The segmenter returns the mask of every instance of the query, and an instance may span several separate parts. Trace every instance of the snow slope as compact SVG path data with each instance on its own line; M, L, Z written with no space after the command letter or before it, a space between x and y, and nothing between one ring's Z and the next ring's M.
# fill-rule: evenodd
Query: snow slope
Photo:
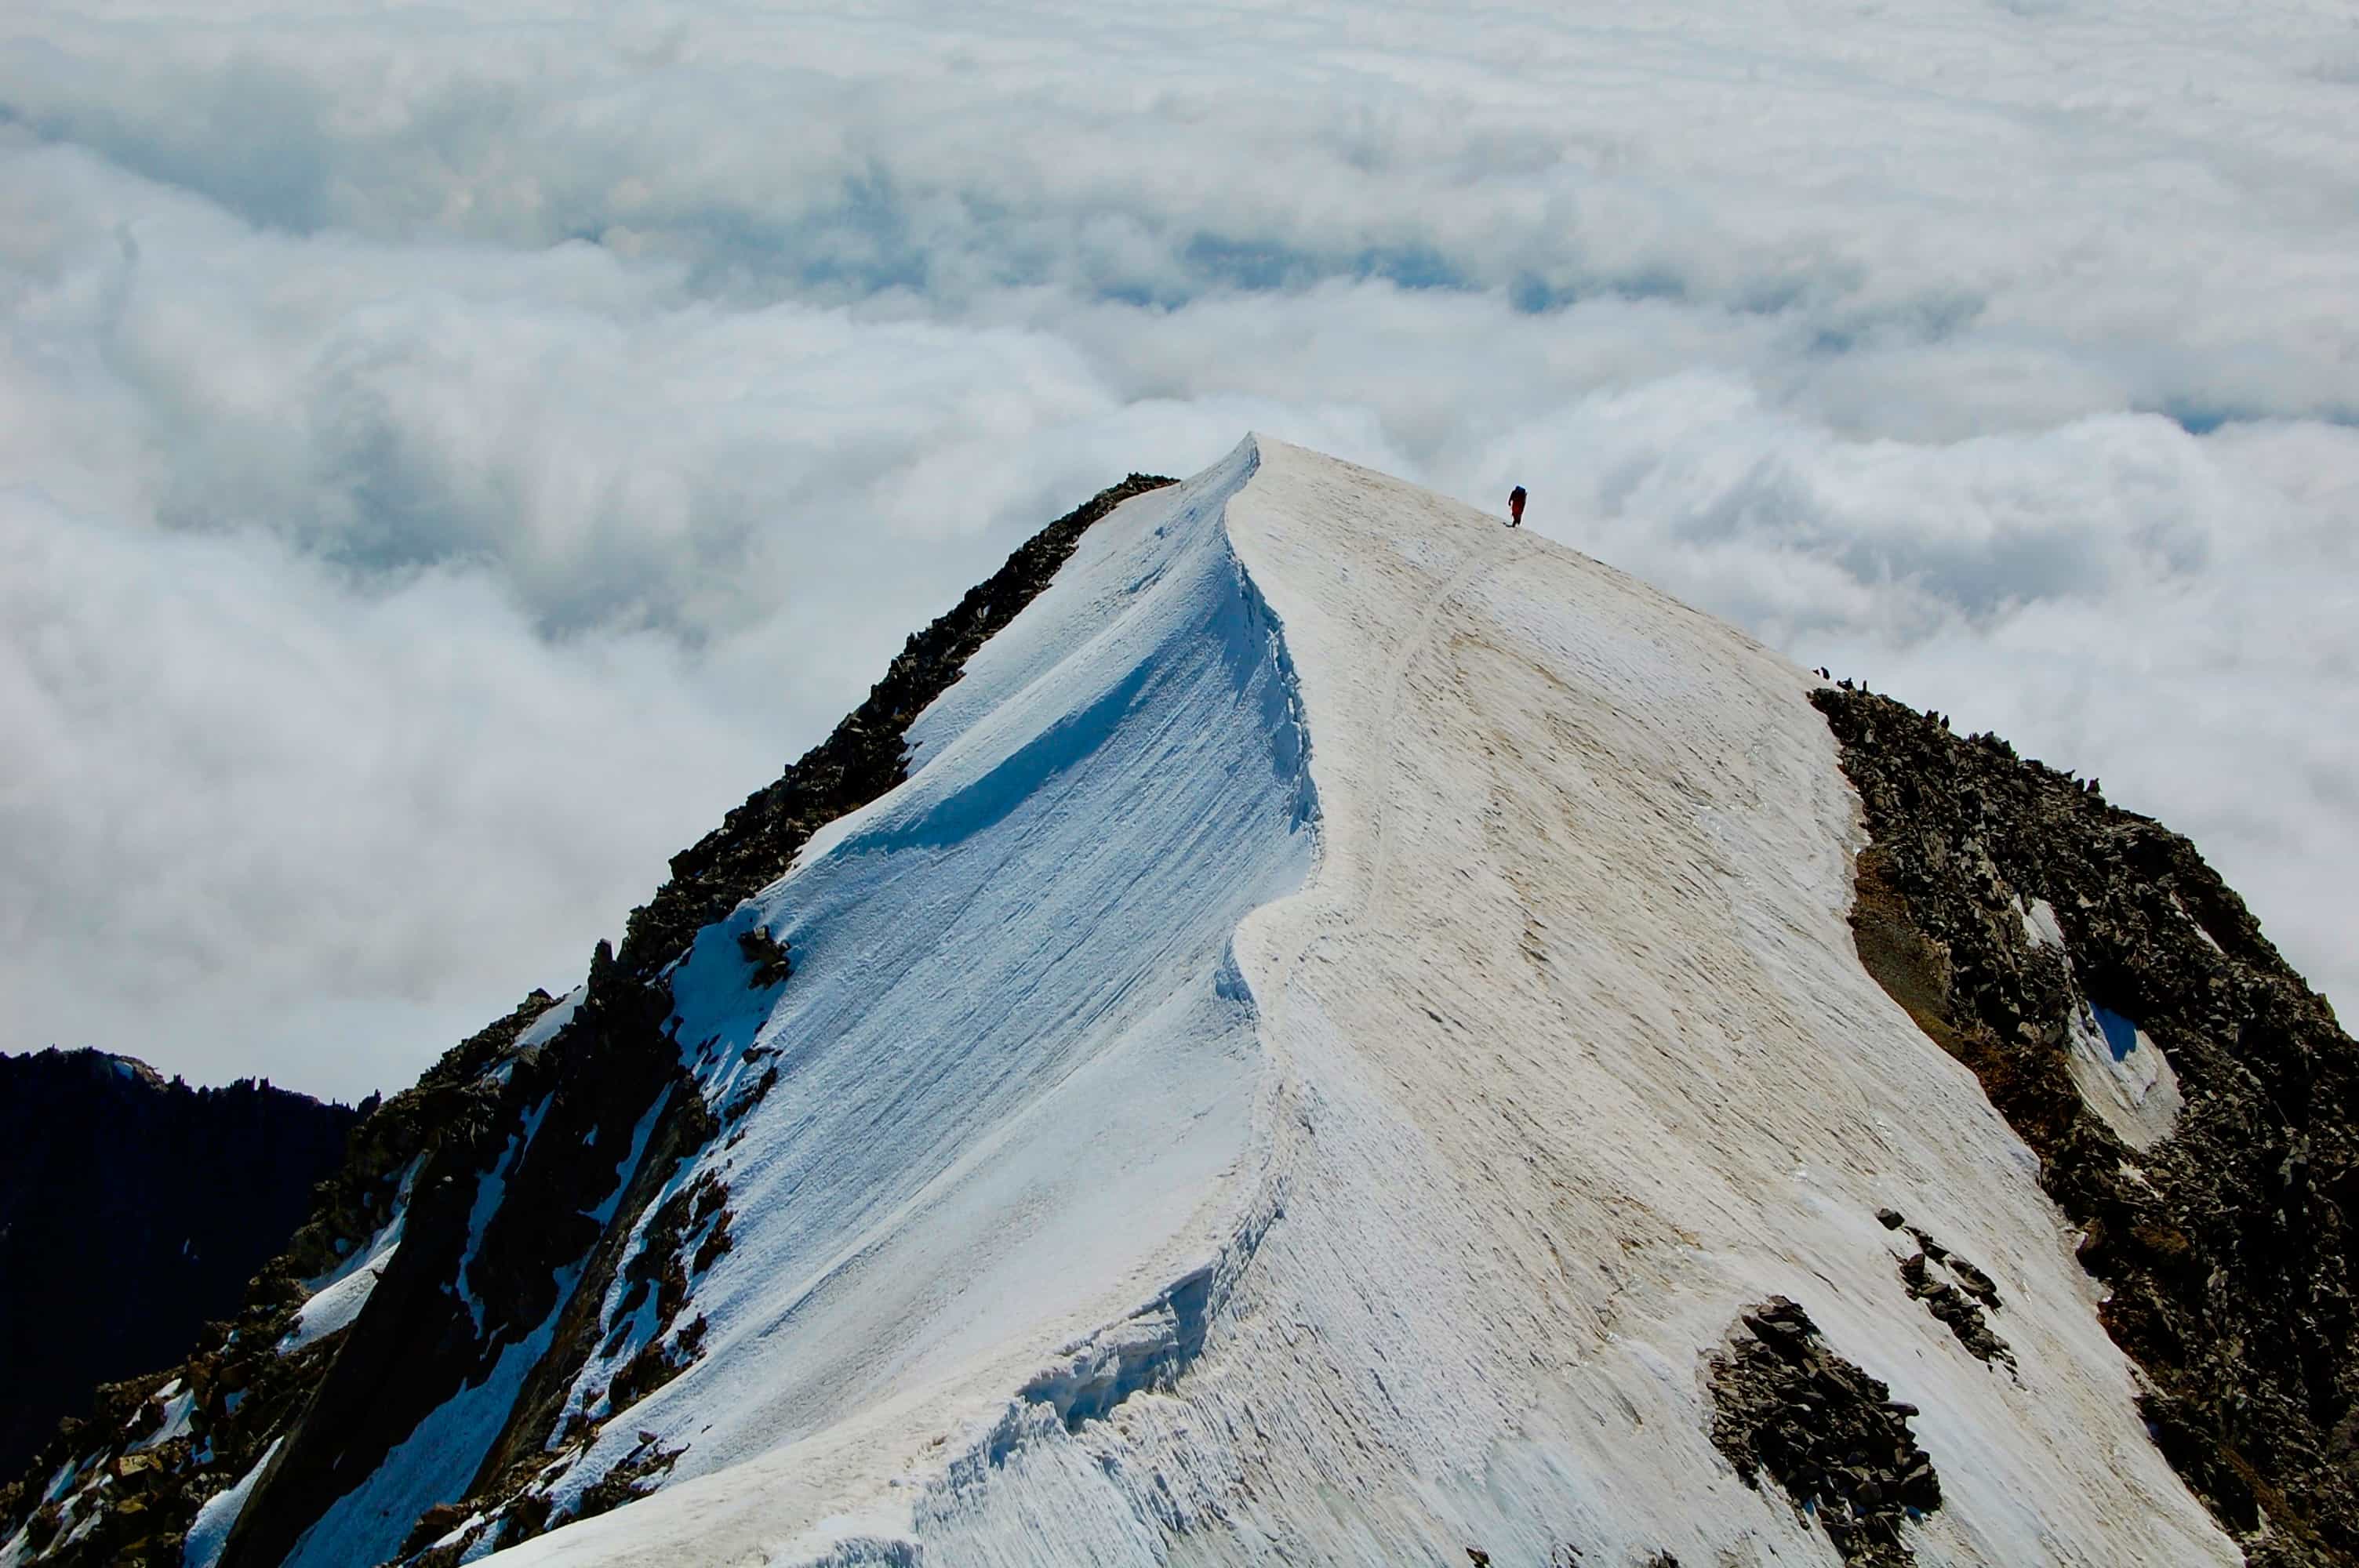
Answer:
M682 1455L661 1493L500 1554L501 1563L1462 1562L1471 1544L1506 1563L1836 1563L1828 1540L1772 1494L1747 1491L1711 1444L1703 1363L1743 1306L1778 1292L1802 1302L1833 1345L1913 1404L1946 1499L1911 1535L1922 1563L2234 1563L2241 1559L2156 1454L2029 1152L1859 966L1845 921L1857 813L1803 674L1734 631L1572 552L1401 483L1270 441L1252 441L1193 482L1125 503L920 723L911 782L812 842L794 871L701 941L674 981L687 1044L715 1098L775 1057L782 1075L725 1162L737 1242L695 1285L706 1358L614 1423L573 1475L576 1491L652 1434ZM1976 1360L1899 1285L1888 1205L1995 1277L2016 1370ZM748 991L734 936L757 921L793 943L798 972L782 990Z

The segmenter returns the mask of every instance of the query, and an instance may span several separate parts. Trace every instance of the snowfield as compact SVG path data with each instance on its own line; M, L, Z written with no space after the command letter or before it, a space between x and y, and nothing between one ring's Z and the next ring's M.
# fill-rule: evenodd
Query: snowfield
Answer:
M1465 1563L1638 1563L1832 1564L1834 1548L1774 1491L1748 1491L1711 1443L1704 1361L1748 1303L1790 1295L1844 1355L1913 1404L1946 1501L1909 1532L1923 1564L2237 1563L2242 1558L2155 1452L2133 1408L2134 1382L2024 1145L1859 966L1846 922L1857 813L1806 675L1732 629L1561 546L1391 479L1253 438L1203 476L1123 505L915 728L911 780L811 842L792 871L703 937L673 978L683 1048L716 1106L777 1071L776 1086L702 1161L728 1182L735 1242L694 1284L704 1358L607 1427L560 1499L649 1444L680 1454L659 1493L497 1555L500 1564ZM1995 1277L2015 1369L1977 1360L1901 1286L1887 1206ZM752 989L734 937L758 925L792 944L794 976ZM626 1344L584 1373L573 1399L591 1409Z

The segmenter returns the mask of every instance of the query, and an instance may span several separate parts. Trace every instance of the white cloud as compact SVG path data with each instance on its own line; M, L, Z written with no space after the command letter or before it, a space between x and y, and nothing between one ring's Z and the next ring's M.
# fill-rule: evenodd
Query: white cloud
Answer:
M1 784L0 876L12 892L5 925L7 1015L32 1040L95 1040L187 1071L245 1072L349 1090L413 1073L429 1042L404 1042L414 1009L449 1033L484 1022L453 1015L452 997L474 1002L568 976L661 869L684 807L717 817L737 780L772 765L757 730L705 692L677 647L647 634L540 642L485 575L430 571L363 591L256 534L156 538L68 514L21 490L0 495L0 717L12 739Z
M395 1083L530 983L560 984L680 847L852 702L891 649L1035 524L1133 467L1189 470L1256 426L1484 500L1522 480L1542 524L1786 645L2105 779L2110 795L2191 833L2319 984L2359 992L2343 892L2359 874L2353 518L2359 506L2359 130L2348 19L2332 7L1937 4L1881 11L1690 2L1630 16L1375 5L1005 7L952 19L911 3L830 16L724 5L567 5L425 12L360 4L191 14L132 4L19 6L0 55L0 536L7 549L0 684L0 860L16 890L0 981L19 1040L100 1043L205 1078L252 1071L335 1093Z

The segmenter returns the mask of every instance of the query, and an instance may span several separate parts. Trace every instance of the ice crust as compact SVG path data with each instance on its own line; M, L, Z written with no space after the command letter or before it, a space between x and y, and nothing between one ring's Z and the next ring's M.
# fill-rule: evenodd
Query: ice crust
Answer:
M1946 1499L1910 1536L1922 1564L2237 1563L2240 1556L2160 1459L2028 1150L1859 966L1846 921L1860 820L1804 673L1733 630L1566 548L1405 484L1272 441L1251 439L1204 476L1123 505L914 729L910 782L815 838L793 871L704 937L673 979L684 1051L716 1105L774 1061L777 1086L703 1162L729 1183L737 1241L693 1286L706 1357L620 1419L567 1477L568 1498L650 1433L682 1457L658 1494L495 1556L500 1564L1399 1563L1549 1560L1834 1563L1828 1540L1773 1494L1747 1490L1712 1445L1702 1363L1743 1306L1777 1293L1802 1302L1833 1346L1914 1405ZM1900 1286L1882 1207L1896 1207L1996 1278L2019 1377L1978 1362ZM756 921L793 945L796 974L781 990L750 990L734 937Z

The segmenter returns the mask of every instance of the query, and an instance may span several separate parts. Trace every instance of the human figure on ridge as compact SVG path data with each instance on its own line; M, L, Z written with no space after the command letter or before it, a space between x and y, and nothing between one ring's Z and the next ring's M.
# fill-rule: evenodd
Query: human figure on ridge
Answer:
M1511 491L1508 500L1510 514L1509 527L1520 526L1527 499L1527 492L1523 486L1517 484Z

